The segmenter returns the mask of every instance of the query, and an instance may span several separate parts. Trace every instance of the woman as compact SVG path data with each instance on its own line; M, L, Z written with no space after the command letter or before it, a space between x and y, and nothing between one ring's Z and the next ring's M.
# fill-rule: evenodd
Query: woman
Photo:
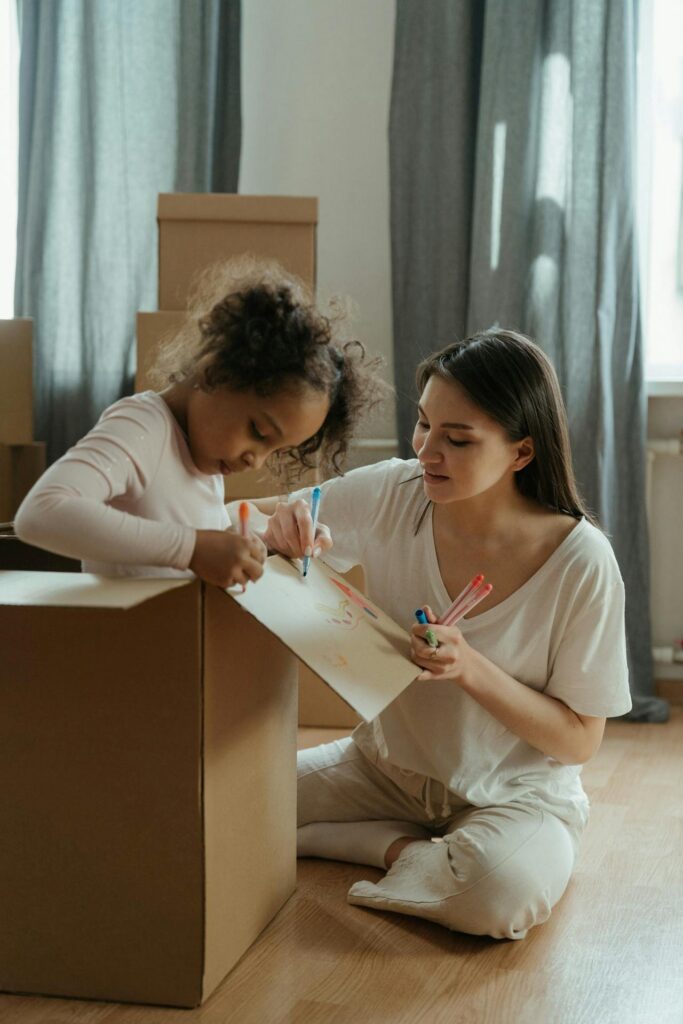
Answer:
M389 868L379 883L360 881L349 890L350 903L424 917L461 932L522 939L533 925L544 922L568 885L589 807L580 779L581 766L599 749L606 717L625 714L630 707L625 647L623 582L611 547L584 507L575 487L564 408L555 372L543 352L523 335L500 329L476 335L430 356L418 367L419 413L413 440L417 461L390 460L324 483L315 540L305 491L291 504L257 503L270 517L264 538L269 548L297 558L313 545L338 572L362 563L369 597L412 633L412 657L423 673L374 721L361 724L348 739L301 752L299 759L299 855L326 857ZM440 614L479 572L494 585L491 594L455 626L433 625ZM423 605L432 627L413 624L414 609ZM434 650L424 638L431 627L440 645Z

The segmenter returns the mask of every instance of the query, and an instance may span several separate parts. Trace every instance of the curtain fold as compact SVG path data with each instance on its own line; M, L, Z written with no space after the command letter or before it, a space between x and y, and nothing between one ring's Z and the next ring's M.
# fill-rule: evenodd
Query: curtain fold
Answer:
M159 191L236 191L241 139L240 102L240 0L205 0L198 4L177 0L50 0L18 0L20 44L19 97L19 181L15 315L34 317L35 437L47 441L50 462L91 428L102 410L133 387L136 310L157 307L157 247L156 202Z
M398 0L390 140L394 334L399 381L399 438L405 454L414 416L414 393L410 373L422 355L456 337L496 324L523 330L543 347L556 366L567 406L575 467L580 489L612 542L626 586L627 636L635 720L664 721L669 706L654 695L649 612L649 557L645 502L646 399L639 311L635 226L634 166L636 0L615 4L607 0L452 0L448 3ZM467 70L468 89L457 80Z

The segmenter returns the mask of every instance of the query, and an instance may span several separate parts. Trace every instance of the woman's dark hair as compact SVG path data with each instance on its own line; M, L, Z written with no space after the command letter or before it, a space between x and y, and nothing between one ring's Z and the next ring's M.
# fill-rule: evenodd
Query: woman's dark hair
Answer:
M535 457L515 475L516 485L521 493L550 509L595 522L578 493L573 470L565 409L557 376L551 362L542 350L527 337L514 331L494 329L478 333L447 346L419 364L416 376L418 390L421 394L429 379L434 376L460 385L476 405L503 427L511 441L519 441L528 436L534 441Z
M152 379L163 386L196 377L197 384L208 391L223 385L238 391L251 390L262 396L284 391L298 392L308 388L327 395L331 406L319 431L295 449L278 457L273 468L290 477L292 469L310 468L313 455L319 455L319 466L341 473L341 464L359 418L380 400L385 388L377 374L381 359L366 360L364 347L358 340L344 340L349 315L340 299L331 299L327 313L320 312L303 282L273 261L246 255L214 266L205 271L195 287L186 324L170 343L163 348Z

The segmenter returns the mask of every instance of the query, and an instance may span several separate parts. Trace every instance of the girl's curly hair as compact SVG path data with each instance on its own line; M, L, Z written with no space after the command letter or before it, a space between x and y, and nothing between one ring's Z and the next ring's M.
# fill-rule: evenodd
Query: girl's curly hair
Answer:
M318 466L339 473L359 417L377 404L387 389L377 374L382 359L367 360L363 344L345 336L348 320L346 304L333 298L326 313L320 312L303 282L274 261L247 254L209 267L194 286L185 323L174 337L163 347L149 378L159 388L195 378L200 387L209 390L223 386L240 391L251 390L262 396L288 390L295 392L308 388L327 394L331 405L325 420L318 432L298 447L278 456L271 468L290 477L313 465L312 456L318 456Z

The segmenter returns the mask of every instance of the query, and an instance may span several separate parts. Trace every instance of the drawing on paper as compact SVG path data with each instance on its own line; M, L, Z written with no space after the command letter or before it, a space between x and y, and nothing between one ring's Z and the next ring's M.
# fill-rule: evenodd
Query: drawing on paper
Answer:
M374 619L378 620L379 617L377 613L362 596L357 594L347 586L334 578L329 581L339 588L347 597L351 601Z
M351 630L356 628L362 617L351 604L348 599L342 599L337 606L332 606L321 603L315 605L316 609L323 612L329 625L341 627L347 630Z
M335 668L344 668L348 667L348 660L341 654L324 655L324 661L332 667Z

